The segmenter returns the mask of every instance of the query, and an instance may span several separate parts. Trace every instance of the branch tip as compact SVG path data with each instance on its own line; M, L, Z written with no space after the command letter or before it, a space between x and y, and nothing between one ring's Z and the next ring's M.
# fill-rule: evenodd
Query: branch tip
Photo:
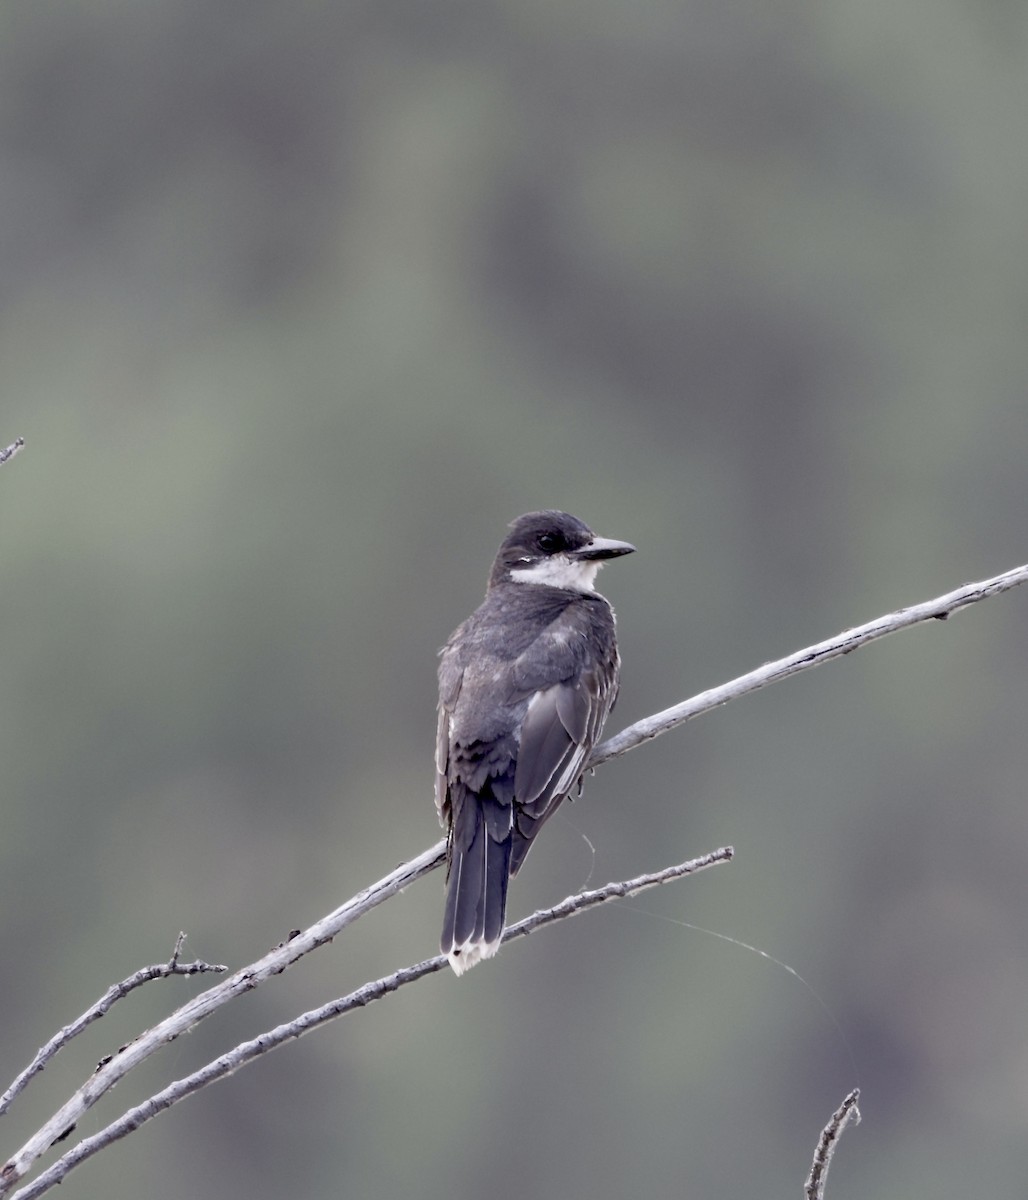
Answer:
M15 456L25 445L25 439L19 436L11 445L0 451L0 466Z
M805 1194L808 1200L824 1200L824 1191L829 1167L838 1142L849 1123L859 1124L861 1116L858 1104L860 1093L859 1088L854 1088L844 1099L823 1130L819 1140L805 1186Z

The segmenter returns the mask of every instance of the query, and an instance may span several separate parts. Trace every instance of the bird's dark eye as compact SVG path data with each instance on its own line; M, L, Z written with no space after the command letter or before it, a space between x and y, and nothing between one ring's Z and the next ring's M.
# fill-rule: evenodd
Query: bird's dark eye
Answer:
M566 544L565 540L561 534L554 532L547 532L540 535L538 539L539 548L546 553L550 554L566 548Z

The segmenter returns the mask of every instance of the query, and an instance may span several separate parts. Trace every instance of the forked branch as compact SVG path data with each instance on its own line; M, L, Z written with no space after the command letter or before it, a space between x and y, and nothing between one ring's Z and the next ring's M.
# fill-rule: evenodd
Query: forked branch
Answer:
M0 1198L10 1193L53 1145L68 1134L80 1117L135 1066L227 1003L289 967L302 956L328 942L359 917L442 864L445 848L442 840L301 933L293 935L262 958L200 994L116 1053L0 1169ZM901 609L771 663L633 724L597 747L588 766L595 767L729 701L850 652L887 635L929 620L943 620L958 610L1028 582L1028 564L979 583L970 583L925 603ZM442 956L408 967L235 1048L186 1079L174 1083L91 1138L87 1138L16 1195L13 1200L31 1200L59 1182L73 1166L174 1103L271 1048L443 967ZM506 941L600 903L729 859L731 850L722 850L699 860L574 897L505 931ZM816 1185L823 1180L834 1144L856 1106L855 1094L844 1103L826 1147ZM7 1105L21 1087L46 1064L36 1059L3 1098ZM69 1039L62 1030L51 1043L54 1053Z
M425 976L448 967L446 956L439 955L395 972L249 1040L150 1097L99 1132L84 1139L28 1185L17 1192L11 1200L35 1200L66 1177L72 1169L190 1095L274 1049L356 1009L361 1008ZM549 909L540 910L504 931L503 942L522 937L554 922L726 862L733 857L732 847L725 847L701 857L626 881L573 895Z

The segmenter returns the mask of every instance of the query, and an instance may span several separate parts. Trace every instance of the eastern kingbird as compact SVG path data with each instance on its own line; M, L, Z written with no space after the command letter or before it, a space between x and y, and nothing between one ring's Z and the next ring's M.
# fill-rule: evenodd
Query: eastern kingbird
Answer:
M497 952L503 930L508 882L519 870L538 830L581 780L588 759L617 696L620 667L613 609L594 589L595 576L605 560L634 552L632 544L597 537L581 520L561 511L527 513L514 521L494 560L484 602L452 635L440 654L436 806L447 835L447 890L441 947L457 975Z

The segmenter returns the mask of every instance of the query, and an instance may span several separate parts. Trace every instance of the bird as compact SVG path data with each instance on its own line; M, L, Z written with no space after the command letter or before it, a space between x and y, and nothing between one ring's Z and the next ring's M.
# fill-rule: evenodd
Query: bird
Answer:
M580 782L618 693L620 669L613 608L594 588L597 573L605 561L635 552L631 543L596 536L584 522L566 512L546 510L521 515L512 522L492 565L484 602L457 628L440 651L435 803L446 837L447 878L441 949L457 976L496 953L503 933L509 880L516 875L540 829Z

